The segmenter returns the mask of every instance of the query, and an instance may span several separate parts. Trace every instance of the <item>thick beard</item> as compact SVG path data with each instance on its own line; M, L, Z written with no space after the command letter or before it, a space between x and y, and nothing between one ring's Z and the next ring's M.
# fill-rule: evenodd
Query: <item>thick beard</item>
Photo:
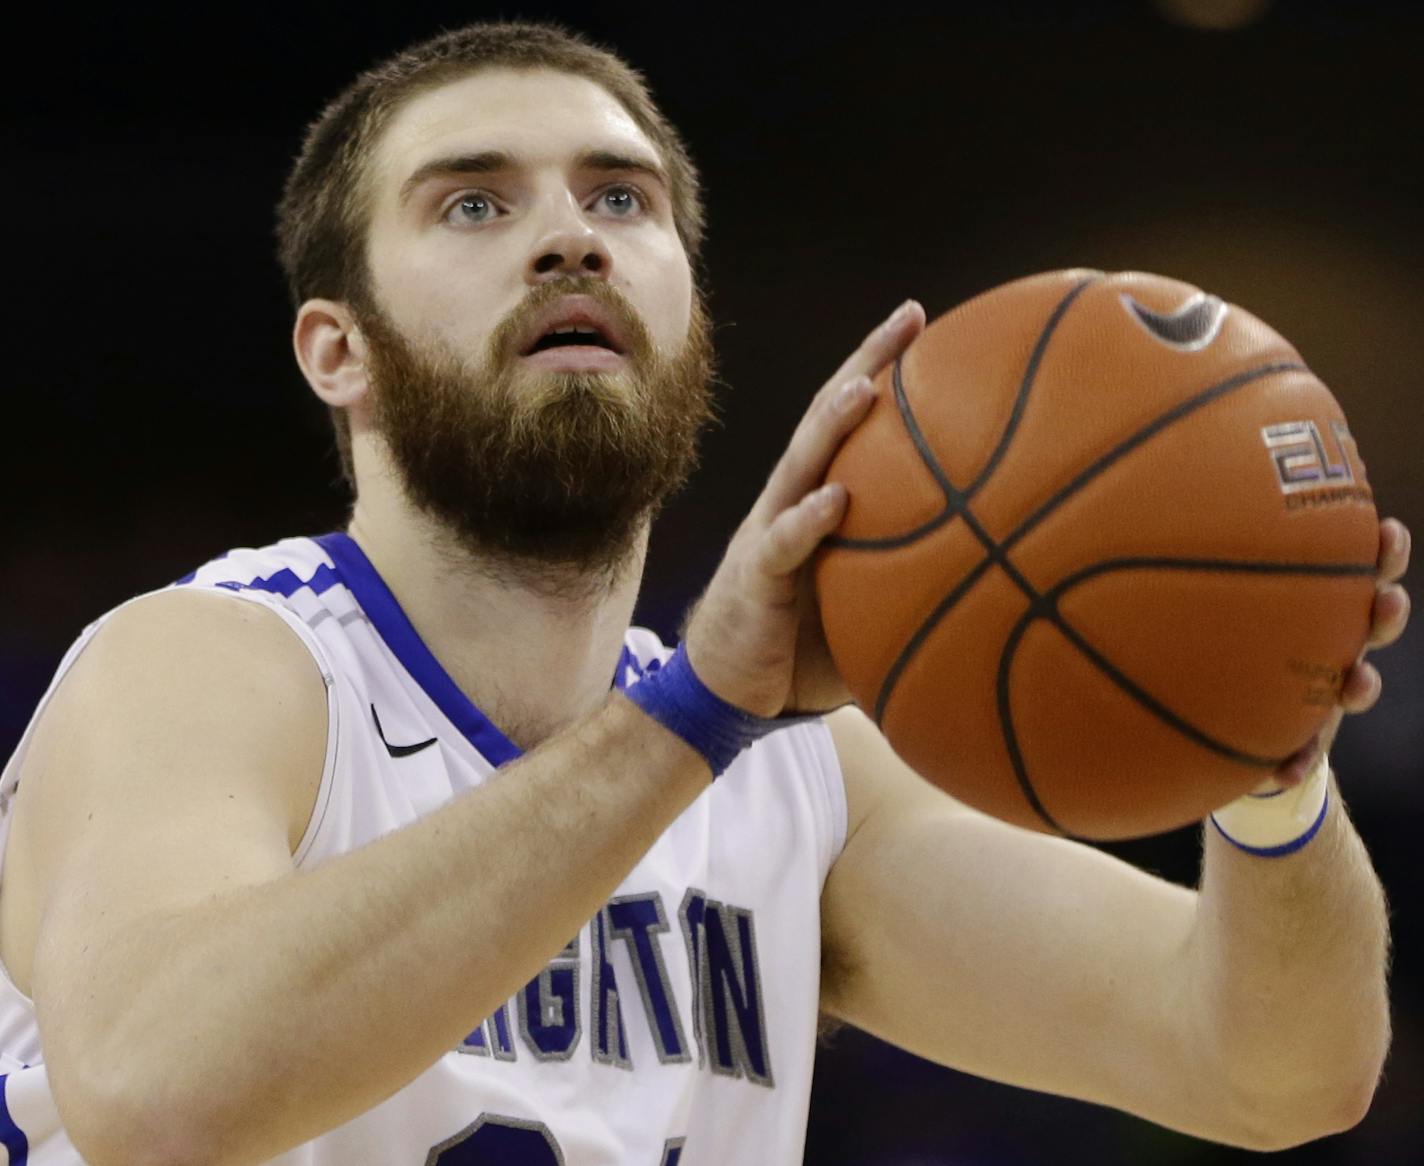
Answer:
M374 302L364 305L358 316L368 344L374 403L373 423L388 447L410 500L439 523L457 545L495 574L559 589L611 579L632 550L637 534L665 500L684 484L695 464L699 432L710 417L713 362L710 325L699 293L694 295L692 319L683 349L671 358L656 350L642 321L617 291L597 279L571 279L538 286L497 326L483 362L464 361L447 349L413 343ZM517 347L532 315L553 301L572 294L589 295L614 314L626 338L626 373L539 373L521 367Z

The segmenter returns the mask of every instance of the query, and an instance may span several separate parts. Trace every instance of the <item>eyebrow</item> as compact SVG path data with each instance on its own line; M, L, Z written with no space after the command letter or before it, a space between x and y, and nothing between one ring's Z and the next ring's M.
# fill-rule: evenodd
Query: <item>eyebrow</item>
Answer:
M515 168L518 164L514 156L504 151L491 150L479 152L442 156L421 164L402 184L399 195L400 204L404 204L418 187L435 177L491 174ZM575 158L575 169L612 173L641 173L655 180L666 188L669 184L665 171L654 159L643 155L605 150L589 150Z

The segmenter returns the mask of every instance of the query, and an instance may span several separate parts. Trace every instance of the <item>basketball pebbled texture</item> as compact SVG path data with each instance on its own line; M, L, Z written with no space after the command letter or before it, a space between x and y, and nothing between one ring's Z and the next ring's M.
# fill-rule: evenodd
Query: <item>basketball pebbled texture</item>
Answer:
M1331 712L1343 673L1364 647L1373 597L1378 522L1364 470L1337 403L1288 342L1259 320L1186 284L1154 275L1073 270L1038 275L996 288L941 316L877 382L877 402L831 465L827 478L849 488L848 513L816 561L815 580L830 651L855 696L910 766L963 801L1018 825L1093 839L1129 838L1183 826L1250 790L1317 731Z

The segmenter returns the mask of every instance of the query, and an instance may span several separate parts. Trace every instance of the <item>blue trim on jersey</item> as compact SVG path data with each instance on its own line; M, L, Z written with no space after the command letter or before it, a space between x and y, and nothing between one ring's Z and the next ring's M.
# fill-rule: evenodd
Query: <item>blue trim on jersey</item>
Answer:
M29 1143L25 1134L19 1128L11 1116L6 1098L6 1092L9 1075L0 1076L0 1144L7 1152L10 1166L25 1166L28 1160Z
M620 691L625 691L629 683L626 673L632 669L634 682L643 676L643 669L636 657L625 643L622 649L615 671L613 686Z
M338 574L325 564L321 564L308 580L301 579L289 568L283 568L267 577L255 579L245 583L234 581L216 582L214 586L235 590L254 590L266 592L289 598L297 591L303 588L310 588L315 595L320 595L341 582Z
M345 583L391 652L452 724L492 764L499 767L523 755L521 750L463 693L422 640L398 602L358 544L342 531L314 537L336 567L331 582Z

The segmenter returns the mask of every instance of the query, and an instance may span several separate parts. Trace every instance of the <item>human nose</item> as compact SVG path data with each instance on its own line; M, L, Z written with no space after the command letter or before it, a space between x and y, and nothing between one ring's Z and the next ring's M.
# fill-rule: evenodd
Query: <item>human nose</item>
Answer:
M607 278L611 270L612 258L600 234L583 214L573 199L569 198L549 215L531 253L525 280L532 285L572 276L589 276Z

